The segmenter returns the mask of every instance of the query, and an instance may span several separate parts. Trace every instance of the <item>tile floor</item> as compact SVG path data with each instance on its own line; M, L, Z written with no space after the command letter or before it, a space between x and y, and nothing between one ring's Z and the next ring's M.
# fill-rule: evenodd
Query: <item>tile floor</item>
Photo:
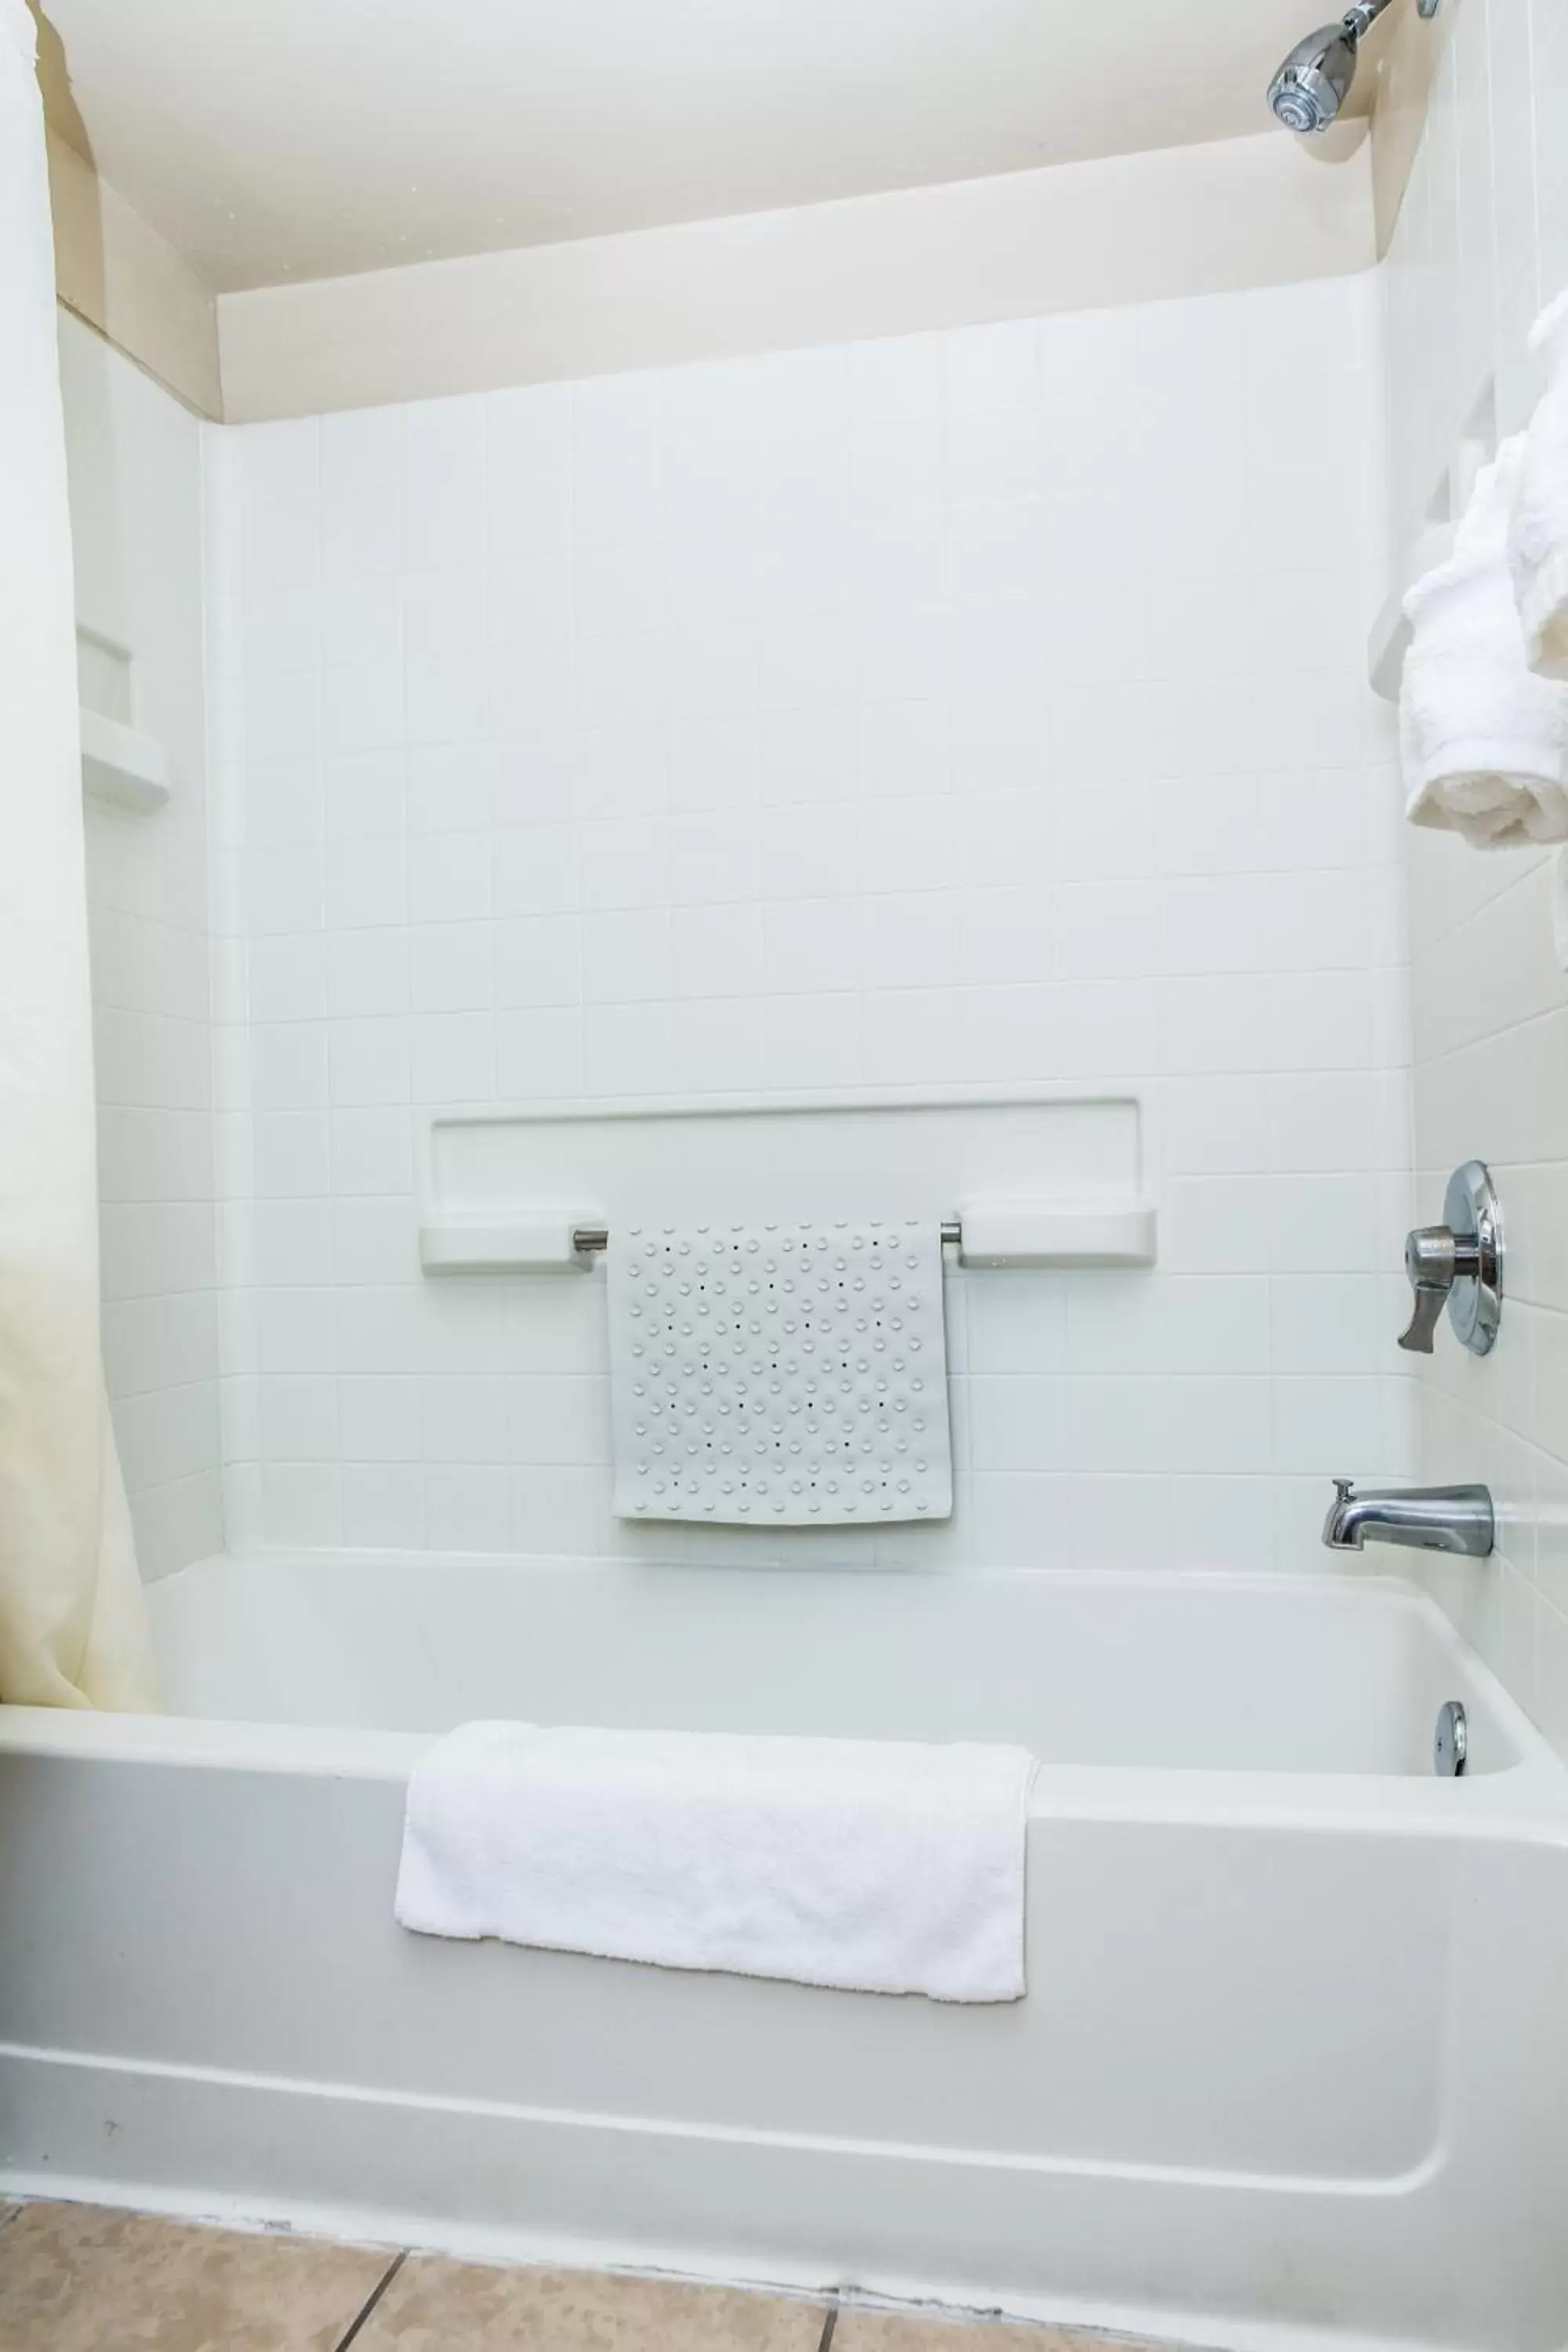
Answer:
M0 2352L1120 2352L1105 2336L839 2305L834 2298L799 2298L601 2273L497 2268L290 2237L254 2235L91 2207L39 2203L0 2210Z

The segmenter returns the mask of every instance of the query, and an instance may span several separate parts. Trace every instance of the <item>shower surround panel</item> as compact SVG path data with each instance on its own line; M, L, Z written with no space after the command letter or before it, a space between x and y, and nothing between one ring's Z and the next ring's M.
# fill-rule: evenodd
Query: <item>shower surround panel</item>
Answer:
M1362 411L1376 391L1377 289L1364 278L212 432L225 526L208 626L223 740L243 743L243 847L226 866L242 920L247 995L222 1008L226 1492L232 1540L652 1555L670 1538L613 1522L602 1296L596 1285L419 1279L414 1171L428 1120L466 1106L1047 1079L1142 1095L1162 1236L1159 1270L948 1276L956 1505L950 1527L806 1537L821 1556L934 1563L1314 1563L1321 1483L1332 1470L1407 1470L1406 1383L1389 1370L1407 1203L1401 856L1385 726L1361 674L1380 530L1376 436L1354 443L1322 530L1276 527L1311 509L1300 468L1314 419ZM766 1539L707 1528L681 1539L722 1558Z

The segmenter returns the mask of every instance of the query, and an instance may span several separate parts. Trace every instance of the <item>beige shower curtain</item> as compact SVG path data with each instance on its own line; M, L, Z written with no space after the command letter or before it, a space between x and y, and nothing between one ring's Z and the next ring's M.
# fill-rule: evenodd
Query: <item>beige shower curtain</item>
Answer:
M141 1709L153 1704L150 1654L129 1517L105 1397L100 1349L94 1115L71 567L44 128L34 63L35 25L22 0L0 0L0 1700Z

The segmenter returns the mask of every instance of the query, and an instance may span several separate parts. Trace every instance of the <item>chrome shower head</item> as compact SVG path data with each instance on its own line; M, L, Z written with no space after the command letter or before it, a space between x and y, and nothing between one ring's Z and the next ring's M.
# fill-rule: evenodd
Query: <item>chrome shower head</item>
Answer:
M1339 116L1354 78L1361 38L1392 4L1392 0L1353 0L1342 20L1310 34L1289 52L1268 87L1269 108L1285 127L1299 133L1320 134L1327 131ZM1436 16L1442 0L1416 0L1417 13L1423 20Z
M1337 24L1325 24L1296 43L1269 86L1269 106L1289 131L1325 131L1337 118L1356 76L1356 56L1363 35L1392 4L1392 0L1352 0ZM1415 0L1416 16L1436 16L1445 0Z
M1360 37L1368 12L1360 8L1347 15L1341 24L1326 26L1304 38L1289 53L1268 85L1268 103L1277 119L1292 131L1306 134L1324 133L1338 116L1353 80Z

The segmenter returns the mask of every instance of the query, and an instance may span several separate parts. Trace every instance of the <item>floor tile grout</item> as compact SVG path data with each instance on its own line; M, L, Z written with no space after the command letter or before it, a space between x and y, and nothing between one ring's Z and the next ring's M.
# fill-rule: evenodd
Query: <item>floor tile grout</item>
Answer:
M346 2352L359 2336L408 2258L407 2250L402 2250L395 2256L365 2300L346 2331L333 2348L333 2352Z
M1124 2336L1089 2328L1062 2328L1060 2324L1010 2316L1000 2312L923 2302L904 2305L865 2295L853 2286L819 2287L796 2297L775 2285L737 2281L729 2284L739 2293L805 2301L823 2313L814 2352L834 2352L837 2320L847 2312L853 2324L863 2311L875 2321L881 2316L897 2324L913 2322L916 2344L937 2344L937 2337L920 2334L932 2321L953 2338L950 2352L986 2352L976 2341L982 2334L994 2335L990 2352L1029 2352L1025 2332L1033 2329L1061 2352L1193 2352L1166 2339ZM363 2340L366 2352L374 2316L405 2264L417 2258L406 2248L393 2252L342 2333L331 2336L329 2352L350 2352ZM605 2286L668 2285L700 2294L721 2284L718 2281L609 2270L579 2273ZM137 2214L133 2210L71 2204L61 2210L89 2217L129 2214L134 2221L179 2226L178 2216ZM372 2255L375 2250L342 2240L296 2240L291 2232L280 2232L277 2239ZM37 2202L26 2199L0 2207L0 2235ZM529 2273L540 2265L502 2262L481 2265L487 2271ZM696 2352L703 2339L703 2330L689 2320L680 2331ZM215 2235L271 2238L273 2231L236 2231L206 2223Z

